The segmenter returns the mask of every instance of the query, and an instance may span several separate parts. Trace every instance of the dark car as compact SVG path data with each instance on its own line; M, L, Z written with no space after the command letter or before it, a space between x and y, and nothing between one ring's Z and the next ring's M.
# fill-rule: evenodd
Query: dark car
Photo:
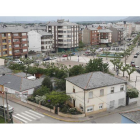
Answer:
M131 66L134 67L135 67L135 63L131 63Z
M139 52L137 52L136 55L139 55Z
M48 57L49 58L44 58L43 61L47 61L51 59Z
M134 54L134 58L137 58L139 56L135 55Z
M140 69L136 69L137 72L140 73Z

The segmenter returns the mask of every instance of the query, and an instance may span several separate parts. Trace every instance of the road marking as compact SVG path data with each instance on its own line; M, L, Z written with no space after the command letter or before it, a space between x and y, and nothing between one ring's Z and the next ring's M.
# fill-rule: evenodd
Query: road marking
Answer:
M31 118L35 120L37 119L33 117L28 115L29 114L22 113L22 114Z
M38 116L36 116L36 115L31 113L27 111L24 111L27 113L38 118L42 118Z
M13 116L13 117L18 119L25 123L26 123L28 122L14 115Z
M34 113L43 117L45 116L43 115L31 110L28 110Z
M33 121L19 114L15 114L29 121Z

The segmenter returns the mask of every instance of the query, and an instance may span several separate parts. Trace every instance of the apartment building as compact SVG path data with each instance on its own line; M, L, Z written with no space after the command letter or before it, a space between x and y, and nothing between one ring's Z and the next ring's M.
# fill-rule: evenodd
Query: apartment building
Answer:
M135 30L136 32L140 32L140 22L136 22L135 25Z
M5 32L0 29L0 57L7 56L12 56L13 55L12 48L12 33L8 32Z
M92 27L88 27L83 30L83 43L92 45L105 44L108 46L108 44L112 42L112 31L108 29L103 29L101 28L103 27L99 26L96 28L95 29L92 25Z
M123 27L117 26L112 27L114 26L109 27L109 28L112 32L112 42L115 43L115 42L119 44L122 44L124 39L123 36L123 29L124 31Z
M28 51L28 38L27 33L28 31L22 28L12 27L0 27L0 37L1 57L5 56L17 58L22 57L27 57Z
M125 21L124 22L120 22L116 23L117 26L121 26L126 28L126 37L130 37L132 32L132 23L129 23Z
M51 51L53 51L52 44L53 37L51 33L48 33L43 31L39 31L33 30L34 31L30 31L28 32L29 46L29 51L39 52L43 52L47 54Z
M58 22L50 22L46 25L47 29L47 32L51 33L52 35L53 33L53 48L56 49L54 50L59 52L63 51L67 51L70 50L75 51L76 47L78 47L79 43L79 39L78 35L79 31L78 31L79 29L78 24L69 22L70 21L66 21L63 19L59 20L56 21Z

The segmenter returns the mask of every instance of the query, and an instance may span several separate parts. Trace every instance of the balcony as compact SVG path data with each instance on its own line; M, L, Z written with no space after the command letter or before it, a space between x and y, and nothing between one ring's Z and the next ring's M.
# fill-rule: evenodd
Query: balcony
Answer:
M2 39L6 39L6 36L2 36Z
M19 41L16 42L12 42L14 43L14 45L22 43Z
M21 55L21 52L19 51L15 52L14 51L13 55Z
M3 54L3 56L8 56L8 54Z
M2 42L2 45L7 45L7 42Z
M22 52L22 54L27 54L28 52L27 50L26 52Z
M22 49L28 49L28 46L23 46Z
M100 43L109 43L109 40L107 39L102 39L101 38Z
M22 44L27 44L29 42L27 41L21 41Z
M28 38L27 35L25 35L20 38Z
M13 39L17 39L22 38L21 36L13 36Z
M7 48L3 47L3 50L7 50Z
M12 49L16 50L23 49L20 47L15 47Z

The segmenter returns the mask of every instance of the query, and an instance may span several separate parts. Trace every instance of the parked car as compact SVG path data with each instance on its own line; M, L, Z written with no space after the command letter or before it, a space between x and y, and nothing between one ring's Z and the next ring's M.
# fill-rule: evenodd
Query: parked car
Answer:
M139 56L135 55L134 54L134 58L137 58Z
M139 66L135 66L136 69L139 69Z
M74 56L75 54L75 52L73 52L72 51L71 56Z
M12 62L18 64L23 64L22 60L21 62L20 59L16 59Z
M8 105L8 111L9 113L13 113L14 112L14 108L12 106ZM0 106L0 110L3 110L4 112L4 108L6 113L7 111L7 104L6 104L3 106L4 105Z
M44 58L43 61L47 61L51 59L48 57L49 58Z
M135 63L131 63L131 66L134 67L135 67Z
M51 58L52 60L57 59L57 57L53 57Z
M131 60L131 64L136 62L132 61Z
M68 55L64 55L66 54L62 55L62 57L68 57Z
M139 52L137 52L136 55L139 55Z
M137 72L140 73L140 69L136 69Z

